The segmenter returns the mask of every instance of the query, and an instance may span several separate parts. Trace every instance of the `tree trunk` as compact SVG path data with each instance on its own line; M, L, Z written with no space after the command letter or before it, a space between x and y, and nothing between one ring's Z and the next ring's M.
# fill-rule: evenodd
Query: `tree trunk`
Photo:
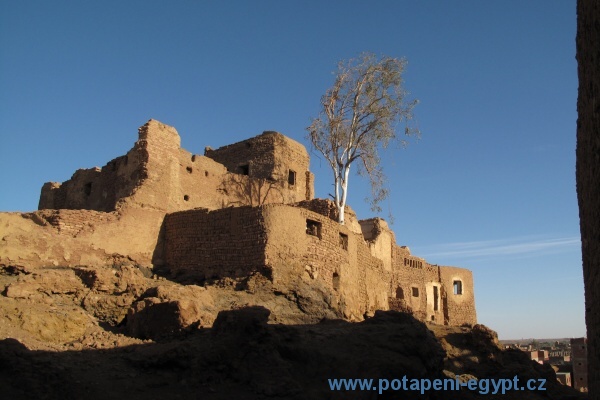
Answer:
M582 250L583 272L585 291L586 319L588 343L588 387L590 400L600 400L600 224L600 63L600 2L593 0L577 0L577 52L579 87L577 108L578 112L577 131L576 171Z

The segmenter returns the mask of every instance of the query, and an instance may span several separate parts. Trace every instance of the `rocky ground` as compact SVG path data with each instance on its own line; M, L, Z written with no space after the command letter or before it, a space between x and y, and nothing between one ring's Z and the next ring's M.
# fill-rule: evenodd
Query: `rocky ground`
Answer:
M481 325L473 327L446 327L421 323L408 314L382 311L360 323L344 322L328 301L330 297L324 288L300 283L285 293L273 290L268 280L258 275L243 282L223 281L204 286L182 285L132 265L122 265L102 268L43 268L31 270L24 267L0 266L0 397L10 399L201 399L459 399L492 398L515 399L577 399L585 397L557 383L552 369L534 363L522 352L501 350L494 332ZM547 379L546 392L522 391L495 396L471 391L421 393L390 391L330 391L327 378L354 378L393 379L404 377L433 379L459 376L461 380L493 378Z

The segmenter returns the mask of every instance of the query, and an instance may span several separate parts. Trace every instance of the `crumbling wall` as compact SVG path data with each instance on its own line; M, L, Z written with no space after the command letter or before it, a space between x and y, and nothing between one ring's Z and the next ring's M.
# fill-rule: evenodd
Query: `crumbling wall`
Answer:
M582 246L583 277L585 288L585 304L588 341L588 359L589 399L600 400L600 226L598 222L600 218L600 113L600 2L593 0L577 0L577 36L576 40L579 84L577 107L578 114L577 129L577 157L576 166L577 188Z
M166 262L174 276L203 281L207 279L240 278L246 277L255 272L265 273L265 233L262 221L262 212L260 207L237 207L211 211L204 209L197 209L178 212L167 215L165 219L165 246Z
M9 265L25 265L32 268L48 266L70 266L85 265L96 266L129 263L152 267L162 219L163 213L151 210L132 209L127 214L99 212L88 210L42 210L30 213L0 213L0 257L0 264Z
M380 218L372 218L374 219L360 220L359 222L363 236L369 245L370 251L373 256L382 260L385 270L392 271L392 247L395 243L395 238L393 233L389 228L386 222Z
M270 132L251 139L216 150L207 152L211 157L193 154L180 147L180 136L174 128L155 120L150 120L138 130L139 138L127 155L112 160L102 168L80 169L65 183L47 182L42 188L38 209L84 209L102 211L124 210L131 207L160 210L170 212L196 208L217 209L232 206L250 205L254 206L271 203L288 203L306 199L313 191L312 174L308 171L309 159L304 146L275 132ZM238 168L240 163L250 166L248 172Z

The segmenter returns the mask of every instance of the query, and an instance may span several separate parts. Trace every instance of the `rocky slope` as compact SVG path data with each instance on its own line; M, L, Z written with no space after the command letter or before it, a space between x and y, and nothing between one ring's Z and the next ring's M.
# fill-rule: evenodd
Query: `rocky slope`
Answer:
M505 399L574 399L582 396L556 383L553 371L530 361L523 353L500 350L494 332L480 325L462 328L426 325L403 313L381 312L361 323L350 323L340 320L337 311L327 302L330 297L324 288L300 283L285 293L273 291L268 280L258 275L241 282L223 281L204 287L178 284L131 265L120 265L102 268L41 268L29 270L23 267L2 266L0 272L0 382L4 399L105 399L109 398L250 399L274 398L283 399L384 399L389 398L460 399L501 397ZM459 376L461 380L492 378L547 379L547 390L543 392L524 391L498 396L463 390L456 392L419 392L330 391L328 378L394 379L403 377L436 379Z

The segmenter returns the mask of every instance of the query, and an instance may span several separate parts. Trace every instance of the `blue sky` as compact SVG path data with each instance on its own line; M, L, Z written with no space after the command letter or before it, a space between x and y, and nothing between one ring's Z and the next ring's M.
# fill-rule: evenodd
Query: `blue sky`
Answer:
M0 211L30 211L36 209L43 182L68 180L76 169L100 166L130 149L137 137L137 128L152 117L177 128L185 149L201 154L205 146L217 147L274 129L306 144L305 128L319 111L319 98L332 83L337 62L367 52L407 58L406 89L421 102L414 111L423 137L403 149L391 149L382 159L392 193L381 215L394 214L397 241L434 264L463 266L474 271L479 321L498 331L501 338L585 336L583 288L575 178L575 148L577 80L575 54L575 1L326 1L149 1L86 2L42 1L0 2ZM369 186L355 178L350 181L349 203L362 219L374 216L365 202ZM316 195L325 198L331 189L330 173L315 155L310 168L316 175Z

